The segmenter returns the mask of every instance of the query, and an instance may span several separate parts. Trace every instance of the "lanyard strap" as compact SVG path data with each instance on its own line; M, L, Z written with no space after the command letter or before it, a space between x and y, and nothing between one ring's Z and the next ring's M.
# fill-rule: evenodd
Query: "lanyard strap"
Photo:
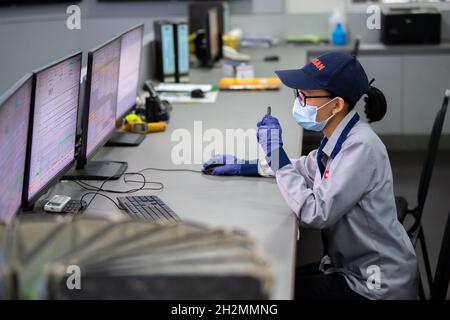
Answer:
M356 125L360 118L358 114L356 113L345 127L338 139L336 144L330 156L332 159L338 154L342 147L343 142L344 142L352 128ZM322 140L317 153L317 159L318 167L321 173L322 178L325 171L325 167L322 161L323 151L322 151L328 140L325 136ZM328 255L328 244L326 239L325 230L321 230L321 235L323 246L323 256Z
M340 135L332 152L330 156L332 158L333 158L339 153L341 149L343 144L352 128L356 125L360 118L357 112L355 115L353 116ZM325 167L323 163L322 162L323 153L323 149L326 144L328 140L325 136L322 140L317 153L317 162L322 178L325 171Z

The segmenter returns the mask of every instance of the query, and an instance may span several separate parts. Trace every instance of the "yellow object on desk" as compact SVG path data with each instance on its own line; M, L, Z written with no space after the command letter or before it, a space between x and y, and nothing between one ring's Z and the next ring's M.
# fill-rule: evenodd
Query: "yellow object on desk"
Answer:
M278 77L268 77L266 78L222 78L219 84L219 89L222 90L278 90L281 86L281 82Z
M137 133L144 134L152 132L156 132L165 131L166 127L167 126L165 122L151 122L149 123L141 121L140 122L136 122L128 123L124 124L123 128L125 131Z
M125 122L128 123L142 122L142 119L137 115L132 113L125 116Z
M165 122L144 122L138 115L134 114L130 114L125 117L125 123L123 126L123 130L130 132L145 134L151 132L156 132L165 131L166 127L167 126Z
M240 36L236 35L229 34L225 34L222 38L224 47L225 46L228 46L233 48L238 51L239 47Z

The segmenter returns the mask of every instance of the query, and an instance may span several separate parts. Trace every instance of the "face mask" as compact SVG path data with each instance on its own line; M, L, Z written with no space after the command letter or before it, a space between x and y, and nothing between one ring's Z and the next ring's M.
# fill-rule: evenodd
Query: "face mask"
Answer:
M324 107L334 100L334 99L326 103L320 107L314 107L306 104L303 108L300 103L298 98L296 98L293 107L293 116L296 122L302 127L307 130L316 131L322 131L328 122L334 115L333 114L328 118L320 122L316 122L318 110Z

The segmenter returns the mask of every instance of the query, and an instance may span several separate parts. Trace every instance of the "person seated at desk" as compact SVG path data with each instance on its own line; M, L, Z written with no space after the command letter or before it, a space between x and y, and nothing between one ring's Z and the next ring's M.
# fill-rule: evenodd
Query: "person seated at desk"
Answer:
M296 160L290 160L283 149L282 130L279 121L271 115L266 115L257 125L257 138L265 153L266 157L255 164L237 162L234 156L217 156L204 163L206 167L212 164L224 164L212 170L212 174L223 175L246 175L275 176L280 192L303 226L321 230L325 254L319 263L297 268L295 299L416 299L418 282L417 260L413 246L404 228L397 219L392 172L386 148L369 124L362 121L354 108L359 99L365 94L365 112L370 123L381 120L386 112L386 101L382 92L371 85L363 68L356 58L348 54L335 52L321 55L299 70L284 70L275 72L285 85L294 89L295 97L292 116L299 125L308 130L320 131L325 135L318 149Z

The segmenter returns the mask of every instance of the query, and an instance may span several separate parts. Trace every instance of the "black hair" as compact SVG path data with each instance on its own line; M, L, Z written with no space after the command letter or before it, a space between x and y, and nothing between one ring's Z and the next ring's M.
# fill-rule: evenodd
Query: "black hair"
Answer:
M387 105L385 96L381 90L371 85L375 79L372 79L369 83L368 89L364 98L365 105L364 110L367 119L369 123L378 121L382 120L386 113L387 109ZM348 111L354 109L358 101L351 101L345 97L341 97L348 103ZM327 90L332 96L337 97L341 96L329 90Z
M369 86L367 93L367 97L364 98L365 103L364 110L369 123L379 121L385 116L387 109L387 105L385 97L382 91L377 88L373 86Z
M364 99L365 104L364 109L367 119L369 123L379 121L385 116L387 109L387 105L385 97L382 91L377 88L370 85L366 94L367 95ZM350 112L356 106L357 102L351 102L344 98L344 99L348 104Z

